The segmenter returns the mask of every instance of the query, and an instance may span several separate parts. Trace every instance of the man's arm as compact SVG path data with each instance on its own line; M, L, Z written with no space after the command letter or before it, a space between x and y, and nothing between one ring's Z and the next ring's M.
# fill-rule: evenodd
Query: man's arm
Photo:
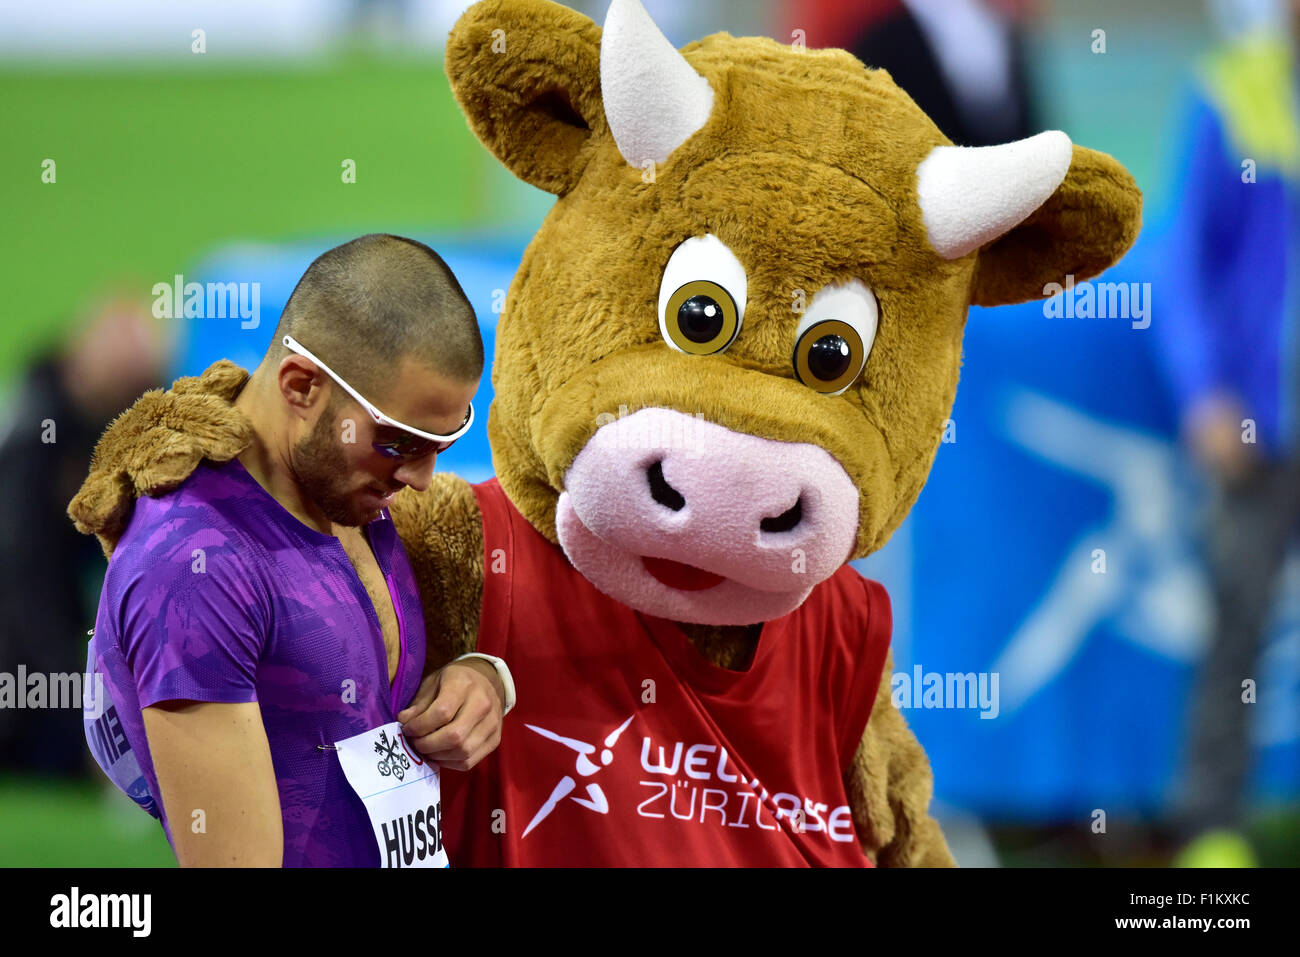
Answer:
M282 865L283 837L281 809L268 742L257 702L227 704L187 701L167 701L142 709L148 744L179 864L186 867L278 867Z
M258 554L248 552L207 508L189 507L169 514L145 547L136 543L115 553L100 604L104 630L97 629L96 643L115 640L133 680L157 784L155 797L163 806L178 862L184 866L278 865L282 862L283 840L277 784L258 701L257 678L272 614Z

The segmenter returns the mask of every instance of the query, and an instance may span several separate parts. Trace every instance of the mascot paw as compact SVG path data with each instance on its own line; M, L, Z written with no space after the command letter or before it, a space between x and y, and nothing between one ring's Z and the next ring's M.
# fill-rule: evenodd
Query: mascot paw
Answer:
M247 379L247 372L225 360L212 365L202 376L181 378L170 391L150 390L111 424L97 447L89 476L67 511L80 531L98 535L106 555L110 555L129 519L134 500L141 495L159 496L179 486L205 458L218 462L230 461L248 447L253 436L250 422L231 404Z

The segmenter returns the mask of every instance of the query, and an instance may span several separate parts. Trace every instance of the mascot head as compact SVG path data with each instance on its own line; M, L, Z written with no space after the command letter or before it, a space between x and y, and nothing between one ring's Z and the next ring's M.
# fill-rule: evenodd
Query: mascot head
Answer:
M1140 193L1122 165L1053 131L995 148L956 148L884 71L870 69L844 51L791 48L769 39L714 35L676 51L636 0L612 0L604 26L547 0L485 0L464 14L449 38L446 73L475 134L516 176L559 197L523 258L499 321L489 431L497 476L514 504L597 588L639 610L672 620L718 625L750 624L785 615L844 563L879 549L906 516L926 480L954 402L967 308L1043 298L1046 284L1091 277L1114 263L1134 241L1140 224Z

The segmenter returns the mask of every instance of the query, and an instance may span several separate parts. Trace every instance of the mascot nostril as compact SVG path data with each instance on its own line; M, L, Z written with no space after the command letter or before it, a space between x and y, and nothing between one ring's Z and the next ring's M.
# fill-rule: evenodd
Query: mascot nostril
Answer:
M794 505L779 516L763 518L760 523L761 530L767 532L786 532L796 527L802 519L802 494L796 501Z
M891 699L889 595L848 564L883 547L922 491L955 399L968 307L1042 299L1050 284L1091 278L1117 261L1137 238L1141 193L1119 162L1052 131L1000 147L956 148L888 75L839 50L796 49L770 39L717 34L675 50L637 0L612 0L604 26L549 0L484 0L465 11L448 38L445 63L452 90L480 141L517 177L558 197L520 262L497 326L488 429L496 478L477 484L436 472L426 492L402 491L390 509L420 586L431 668L474 650L508 660L519 699L495 752L469 773L442 776L443 839L455 866L951 866L954 862L929 806L933 785L928 758ZM97 451L91 479L73 514L110 549L133 496L176 487L196 465L192 457L159 454L173 445L228 459L242 447L220 368L184 385L186 416L156 396L121 416ZM801 313L791 313L790 289L807 293Z
M651 494L654 501L674 511L679 511L685 507L685 498L665 480L662 469L662 460L658 460L648 467L647 472Z

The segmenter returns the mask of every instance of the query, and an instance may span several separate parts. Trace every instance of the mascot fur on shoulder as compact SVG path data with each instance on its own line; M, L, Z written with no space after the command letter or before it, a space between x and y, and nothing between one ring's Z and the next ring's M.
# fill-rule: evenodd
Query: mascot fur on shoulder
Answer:
M1053 131L995 148L955 148L888 75L839 50L806 50L720 33L676 51L636 0L613 0L604 26L547 0L486 0L467 10L450 35L445 62L453 91L479 140L516 176L559 197L525 253L500 317L488 428L497 478L478 486L439 472L427 492L402 491L391 510L420 581L432 669L471 649L505 657L516 679L518 702L496 752L468 774L443 774L445 842L455 865L952 865L952 856L929 808L933 780L926 756L889 697L891 611L886 593L847 564L879 549L901 523L924 485L955 399L967 309L1043 298L1046 284L1093 277L1124 255L1139 231L1141 195L1122 165ZM225 361L167 391L147 394L106 432L70 515L111 553L137 497L174 490L204 458L226 462L249 444L249 425L230 404L248 374Z

